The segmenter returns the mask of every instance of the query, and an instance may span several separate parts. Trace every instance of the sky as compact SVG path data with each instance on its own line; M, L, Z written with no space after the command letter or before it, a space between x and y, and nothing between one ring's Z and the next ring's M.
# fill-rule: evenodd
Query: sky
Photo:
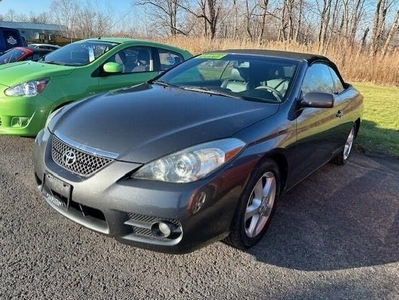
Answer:
M0 14L4 15L10 10L14 10L16 14L22 14L29 15L30 11L37 15L41 13L50 11L50 6L53 0L2 0L0 3ZM97 0L100 4L100 9L102 5L105 8L105 4L114 3L113 8L115 7L114 12L116 17L120 17L122 16L132 9L132 0Z

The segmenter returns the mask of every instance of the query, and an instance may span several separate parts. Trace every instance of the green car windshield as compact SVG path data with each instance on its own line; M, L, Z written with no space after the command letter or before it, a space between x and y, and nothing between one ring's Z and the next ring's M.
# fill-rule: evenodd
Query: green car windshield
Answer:
M91 40L85 42L79 43L75 43L69 44L57 50L50 53L43 58L42 62L70 66L81 66L89 64L114 47L118 43L114 43L102 41Z

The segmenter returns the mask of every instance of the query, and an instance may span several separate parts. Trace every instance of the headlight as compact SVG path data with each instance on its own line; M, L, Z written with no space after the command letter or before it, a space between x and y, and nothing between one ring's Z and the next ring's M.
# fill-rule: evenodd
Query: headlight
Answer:
M242 150L245 145L243 141L232 138L219 140L198 145L161 158L146 165L136 172L131 178L181 183L186 182L192 182L201 179L220 167L235 157Z
M49 81L48 77L47 79L35 80L16 85L5 90L5 94L8 96L22 96L31 97L35 96L43 91L47 85Z

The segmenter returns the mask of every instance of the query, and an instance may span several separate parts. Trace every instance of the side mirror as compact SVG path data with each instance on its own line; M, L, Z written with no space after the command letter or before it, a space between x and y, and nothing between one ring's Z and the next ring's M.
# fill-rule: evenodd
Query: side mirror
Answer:
M316 92L311 92L304 95L300 103L300 107L324 108L332 108L334 105L334 95L330 93Z
M121 64L114 62L108 62L104 64L103 69L106 73L122 73L123 71L123 66Z

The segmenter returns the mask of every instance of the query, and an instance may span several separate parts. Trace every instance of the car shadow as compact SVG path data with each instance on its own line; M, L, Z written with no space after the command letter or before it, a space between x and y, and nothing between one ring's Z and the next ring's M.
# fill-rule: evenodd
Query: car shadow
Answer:
M398 139L395 140L394 136L399 137L399 130L392 129L388 128L380 128L377 123L367 120L362 120L361 128L357 141L365 147L358 147L363 153L369 156L375 156L382 157L387 156L386 152L394 152L392 148L396 148L399 141ZM380 146L375 140L375 137L382 141ZM393 158L399 159L399 156L393 156ZM372 133L373 138L369 137Z
M278 266L302 270L336 270L386 264L399 261L399 180L399 163L392 159L384 159L376 157L367 157L362 154L354 153L347 165L343 167L329 164L317 171L283 196L280 200L273 220L264 237L258 245L248 251L260 261Z

